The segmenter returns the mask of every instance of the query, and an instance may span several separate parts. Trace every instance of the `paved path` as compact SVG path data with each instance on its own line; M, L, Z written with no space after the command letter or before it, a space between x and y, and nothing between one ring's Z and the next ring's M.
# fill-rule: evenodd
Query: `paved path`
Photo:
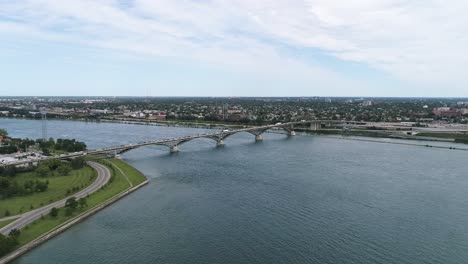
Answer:
M42 207L36 209L19 215L19 219L15 221L0 229L0 233L7 235L13 229L20 229L50 212L51 208L55 207L57 208L65 206L65 203L68 198L73 197L79 198L84 197L98 190L108 182L111 177L111 174L108 168L98 163L89 161L88 164L97 171L97 177L95 181L90 185L84 189L70 196L63 199Z

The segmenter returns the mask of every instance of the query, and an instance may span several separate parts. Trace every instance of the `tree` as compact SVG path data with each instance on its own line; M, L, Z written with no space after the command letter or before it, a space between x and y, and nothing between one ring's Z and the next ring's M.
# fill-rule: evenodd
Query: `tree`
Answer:
M50 216L55 217L59 216L58 215L59 210L57 208L53 207L52 209L51 207L50 214L49 212Z
M7 130L3 129L0 129L0 136L7 136L8 134Z
M0 257L5 255L15 248L18 244L17 238L15 237L7 237L2 234L0 234Z
M11 176L11 177L16 175L16 170L14 166L8 166L3 168L2 167L1 174L3 176Z
M0 154L10 154L18 151L18 147L13 145L8 145L4 146L1 146L0 149Z
M47 160L45 163L49 168L51 170L55 170L63 163L59 160L55 159L49 159L51 160Z
M70 165L65 163L61 164L57 169L57 170L61 176L65 176L69 174L70 173L72 169Z
M65 207L69 208L74 209L78 206L78 203L75 197L71 197L66 200Z
M50 156L51 154L49 149L44 147L45 148L41 148L42 154L46 156Z
M35 187L35 191L38 192L43 192L47 190L48 188L48 184L45 182L37 181Z
M20 234L21 233L20 230L15 228L16 229L13 229L10 231L8 235L11 237L13 237L17 238Z
M70 163L72 168L76 170L77 169L83 168L84 164L85 166L85 161L83 157L77 157L79 158L72 159Z
M50 171L49 167L45 164L40 164L36 169L35 171L38 176L44 177L48 175Z

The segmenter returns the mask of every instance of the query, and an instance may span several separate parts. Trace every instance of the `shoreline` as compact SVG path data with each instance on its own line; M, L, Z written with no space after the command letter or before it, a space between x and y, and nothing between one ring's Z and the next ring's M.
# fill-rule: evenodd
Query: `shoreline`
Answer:
M57 226L24 245L18 248L1 258L0 259L0 264L5 264L10 262L23 255L42 244L65 231L76 224L95 214L100 211L137 190L148 184L149 180L144 174L140 172L145 178L145 181L142 182L135 186L131 186L127 189L119 193L100 204L96 205L96 206ZM134 169L138 171L136 168L123 161Z
M370 137L361 136L364 138L357 138L342 136L341 137L337 135L323 135L329 138L345 140L356 141L369 142L376 143L389 144L402 145L420 147L436 148L441 149L455 150L468 151L468 148L449 147L445 146L440 146L424 144L418 144L407 142L397 142L381 141L377 140L367 139L365 138L372 138ZM410 139L388 138L389 139L406 140L411 141ZM455 142L448 142L450 143L454 143L455 145ZM354 136L355 137L360 137L358 136ZM459 143L457 144L461 144L463 143ZM382 139L384 139L383 136Z
M171 127L177 127L200 128L214 129L219 128L219 129L226 128L243 128L247 127L258 126L259 125L240 124L218 123L207 123L184 121L153 121L149 120L127 119L96 119L74 118L49 118L48 121L63 121L80 122L103 123L119 123L123 124L146 125L154 126ZM41 121L41 119L24 117L19 118L17 117L0 117L0 118L18 120L32 120Z
M49 120L63 121L80 122L103 123L109 123L152 126L169 127L180 127L204 129L227 129L225 128L237 129L256 126L257 125L239 124L215 123L202 123L186 121L156 121L146 120L120 119L76 119L54 118ZM468 143L458 142L453 138L428 137L426 136L407 136L402 134L392 133L384 134L379 130L364 130L348 131L344 132L338 129L334 130L326 129L316 130L312 130L305 128L296 128L296 132L303 132L308 134L329 135L354 136L373 138L384 138L405 140L412 141L426 141L441 142L454 143L463 145L467 145ZM6 117L0 117L5 119L28 120L39 120L41 119L28 118Z

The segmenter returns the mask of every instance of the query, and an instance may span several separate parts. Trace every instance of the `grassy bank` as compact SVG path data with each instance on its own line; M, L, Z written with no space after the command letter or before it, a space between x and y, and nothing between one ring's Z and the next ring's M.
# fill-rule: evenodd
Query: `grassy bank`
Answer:
M78 208L70 215L66 215L65 208L60 208L56 217L46 215L22 229L18 239L20 246L24 245L70 220L75 217L93 208L119 194L124 191L128 190L131 186L128 181L136 185L145 181L146 180L145 176L131 166L120 160L113 159L108 161L102 161L102 163L110 168L112 173L112 177L108 184L98 191L90 195L87 199L87 206L83 208ZM124 174L119 171L122 170Z
M312 134L335 135L352 136L356 136L378 138L393 138L409 140L439 141L445 141L450 142L463 143L468 144L468 134L448 133L437 133L427 132L419 133L413 136L403 134L399 131L383 130L348 130L344 131L340 129L323 129L316 131L312 131L297 129L297 131L301 131Z
M344 131L341 129L323 129L315 131L306 130L300 129L296 129L297 131L301 131L312 134L334 135L346 135L353 136L374 137L391 137L392 133L387 131L379 131L357 130L348 130ZM395 133L392 134L395 135Z
M18 173L14 178L16 182L21 187L25 182L38 180L43 181L47 180L49 182L47 191L43 192L37 192L22 196L16 196L0 200L0 218L5 216L5 212L9 211L11 216L12 215L20 214L42 206L46 205L70 195L89 185L95 180L96 172L91 167L87 166L80 169L71 171L68 176L60 176L38 177L34 171Z
M135 186L145 181L146 177L139 171L125 162L119 159L113 159L108 161L109 162L115 167L120 168L121 171L117 171L120 173L124 173L130 181L131 182L133 186Z
M428 137L440 138L449 139L453 139L456 141L455 142L468 144L468 134L456 133L444 133L426 132L422 132L424 133L419 133L415 136Z

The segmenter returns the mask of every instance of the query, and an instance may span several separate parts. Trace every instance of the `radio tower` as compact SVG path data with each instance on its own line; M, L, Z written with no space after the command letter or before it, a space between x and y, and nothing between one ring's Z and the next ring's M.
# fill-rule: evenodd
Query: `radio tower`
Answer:
M47 139L47 119L46 114L48 113L44 112L41 112L42 126L42 136L44 143Z

